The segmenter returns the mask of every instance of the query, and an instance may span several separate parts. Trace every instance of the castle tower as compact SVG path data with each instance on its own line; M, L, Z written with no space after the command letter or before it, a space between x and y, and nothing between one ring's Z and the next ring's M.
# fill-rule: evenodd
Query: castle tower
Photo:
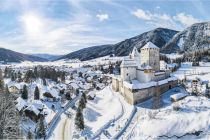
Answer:
M121 67L121 76L122 80L129 81L135 79L136 79L136 73L137 65L135 61L135 60L132 59L132 55L131 57L125 58L123 60L120 67Z
M131 58L136 61L136 65L140 67L140 54L137 49L138 48L134 47L132 53L131 54Z
M160 56L159 52L160 50L157 46L150 42L149 41L146 45L141 48L141 66L143 67L147 66L151 66L153 70L158 71L160 70Z

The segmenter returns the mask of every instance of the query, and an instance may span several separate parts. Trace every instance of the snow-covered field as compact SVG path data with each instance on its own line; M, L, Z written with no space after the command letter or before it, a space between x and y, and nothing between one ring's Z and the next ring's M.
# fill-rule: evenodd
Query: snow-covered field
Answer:
M189 96L175 103L170 102L170 96L178 92L175 89L182 93L186 93L186 90L178 87L163 94L163 104L162 108L155 110L151 110L152 100L149 100L136 106L129 105L119 93L113 92L110 86L106 86L100 86L102 90L95 90L91 91L95 96L94 100L89 100L83 112L84 117L85 129L81 135L90 139L113 139L120 134L120 139L167 139L169 136L172 140L180 137L183 139L210 139L210 103L208 98L201 96L196 97L194 96ZM91 75L90 71L81 67L85 65L89 65L92 66L101 64L106 65L111 62L115 62L122 59L119 57L104 57L84 62L76 61L72 63L69 60L44 63L34 62L36 63L28 62L24 62L20 64L15 64L11 67L19 68L32 67L38 65L43 65L56 66L62 70L69 71L75 68L78 71ZM185 76L189 80L200 78L203 81L210 81L210 63L202 63L201 66L193 67L191 63L183 63L177 71L171 74L179 79L184 79ZM74 127L74 117L69 118L62 112L56 125L49 139L57 140L58 139L79 139L73 135L77 132ZM56 109L52 110L52 103L48 102L43 102L47 113L45 122L50 123L54 116L62 110L60 102L52 102ZM34 83L28 84L29 88L29 104L33 103L33 96L35 85L42 89L42 84L39 79ZM92 84L80 82L85 80L78 77L78 74L74 74L72 82L77 83L78 87L84 89ZM25 124L26 127L35 128L35 124L30 122ZM96 71L92 71L93 75L102 75ZM56 86L53 82L49 82L49 86L52 87ZM5 83L9 84L10 80L5 79ZM131 119L131 123L128 121L134 114L134 118ZM178 105L179 109L175 111L175 109ZM137 107L137 113L133 110ZM68 79L65 82L70 83ZM199 136L193 135L199 133ZM98 87L101 83L97 83ZM126 128L124 132L124 128Z
M210 82L210 67L209 63L206 63L204 66L204 64L201 66L192 66L192 63L188 62L190 63L184 63L180 66L182 67L180 68L175 72L171 74L174 76L175 76L180 79L184 79L184 76L187 76L187 78L192 79L197 77L202 79L200 80L209 80Z
M178 137L182 137L182 139L210 139L210 100L205 97L201 97L189 96L182 100L165 107L158 110L153 110L147 109L139 111L139 115L138 122L131 135L130 136L131 139L135 139L138 140L139 138L144 139L152 139L157 138L161 139L165 138L166 139L169 137L175 139ZM177 105L181 108L178 111L174 110L172 106ZM198 136L192 135L191 133L199 132L200 130L200 135Z
M136 139L134 140L143 139L179 139L177 138L184 139L210 139L210 99L206 97L202 96L189 96L179 101L174 103L170 101L170 96L176 93L174 89L173 89L163 94L163 107L157 110L152 110L151 108L152 100L149 100L139 105L138 106L138 114L134 117L136 117L133 127L126 134L122 139ZM186 75L187 80L197 79L198 77L202 81L210 81L210 68L208 63L203 64L202 66L198 66L194 67L189 63L185 63L175 72L171 74L176 77L183 80ZM177 88L179 92L186 93L186 90ZM178 110L175 109L178 107Z
M134 107L130 105L123 100L121 96L116 93L113 93L110 87L105 87L104 89L98 92L96 92L96 96L94 100L92 101L88 101L86 109L84 110L84 114L86 129L86 133L88 133L90 138L92 137L96 138L94 137L110 138L116 135L118 132L117 128L122 127L125 125L126 121L129 117ZM107 134L104 134L105 129Z

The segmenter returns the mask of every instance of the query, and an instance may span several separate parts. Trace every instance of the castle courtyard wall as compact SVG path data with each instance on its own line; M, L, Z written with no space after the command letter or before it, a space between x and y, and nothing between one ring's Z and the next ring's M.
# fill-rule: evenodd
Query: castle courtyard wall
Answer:
M126 87L124 87L124 97L127 102L131 104L137 104L147 100L151 98L152 98L152 96L158 92L160 92L160 94L161 94L167 91L172 88L176 87L178 83L178 81L176 80L174 81L169 81L168 83L161 85L151 87L143 89L133 90L130 89Z
M112 78L112 89L116 92L120 91L119 90L119 80L115 78Z

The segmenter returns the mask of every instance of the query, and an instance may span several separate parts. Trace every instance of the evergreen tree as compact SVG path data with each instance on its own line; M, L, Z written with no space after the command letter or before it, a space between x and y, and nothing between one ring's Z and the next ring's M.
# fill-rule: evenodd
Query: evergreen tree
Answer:
M0 93L0 139L21 139L21 135L20 131L19 120L20 120L19 115L17 111L14 103L14 99L13 94L7 94L3 92L4 93Z
M75 92L75 93L78 97L79 93L79 89L76 89Z
M86 104L87 102L87 98L85 93L82 93L82 97L84 100Z
M79 108L78 107L76 114L75 121L75 125L78 130L83 130L84 128L84 120L82 110Z
M71 97L71 93L69 92L66 93L66 98L67 100L71 100L72 98Z
M47 137L46 136L46 130L44 122L45 119L44 116L41 116L37 124L36 133L38 139L43 138Z
M62 72L61 77L61 81L64 82L65 82L65 72Z
M2 73L2 70L0 68L0 91L3 91L4 89L4 81Z
M47 83L45 77L43 80L43 85L46 86L47 86Z
M27 139L29 140L33 140L33 135L30 129L29 130L27 135Z
M34 74L35 78L38 78L39 74L38 76L38 71L36 66L34 69Z
M15 74L13 73L12 72L11 81L15 81Z
M18 82L22 82L22 75L20 71L18 73L17 79L18 77Z
M28 99L28 92L26 84L25 86L24 84L22 93L21 97L24 99Z
M4 78L8 78L8 67L6 67L4 71Z
M39 100L40 98L40 94L38 86L36 86L34 93L34 100Z
M10 94L10 93L7 83L5 87L5 92L6 94Z
M82 96L79 101L79 104L78 109L79 107L82 111L86 106L86 103L84 98Z

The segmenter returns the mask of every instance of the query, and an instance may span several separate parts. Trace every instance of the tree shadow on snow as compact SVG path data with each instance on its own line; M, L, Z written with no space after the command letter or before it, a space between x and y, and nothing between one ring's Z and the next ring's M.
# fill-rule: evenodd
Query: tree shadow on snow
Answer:
M100 115L101 117L101 114L90 108L86 108L84 115L87 120L91 122L97 121L97 119Z

